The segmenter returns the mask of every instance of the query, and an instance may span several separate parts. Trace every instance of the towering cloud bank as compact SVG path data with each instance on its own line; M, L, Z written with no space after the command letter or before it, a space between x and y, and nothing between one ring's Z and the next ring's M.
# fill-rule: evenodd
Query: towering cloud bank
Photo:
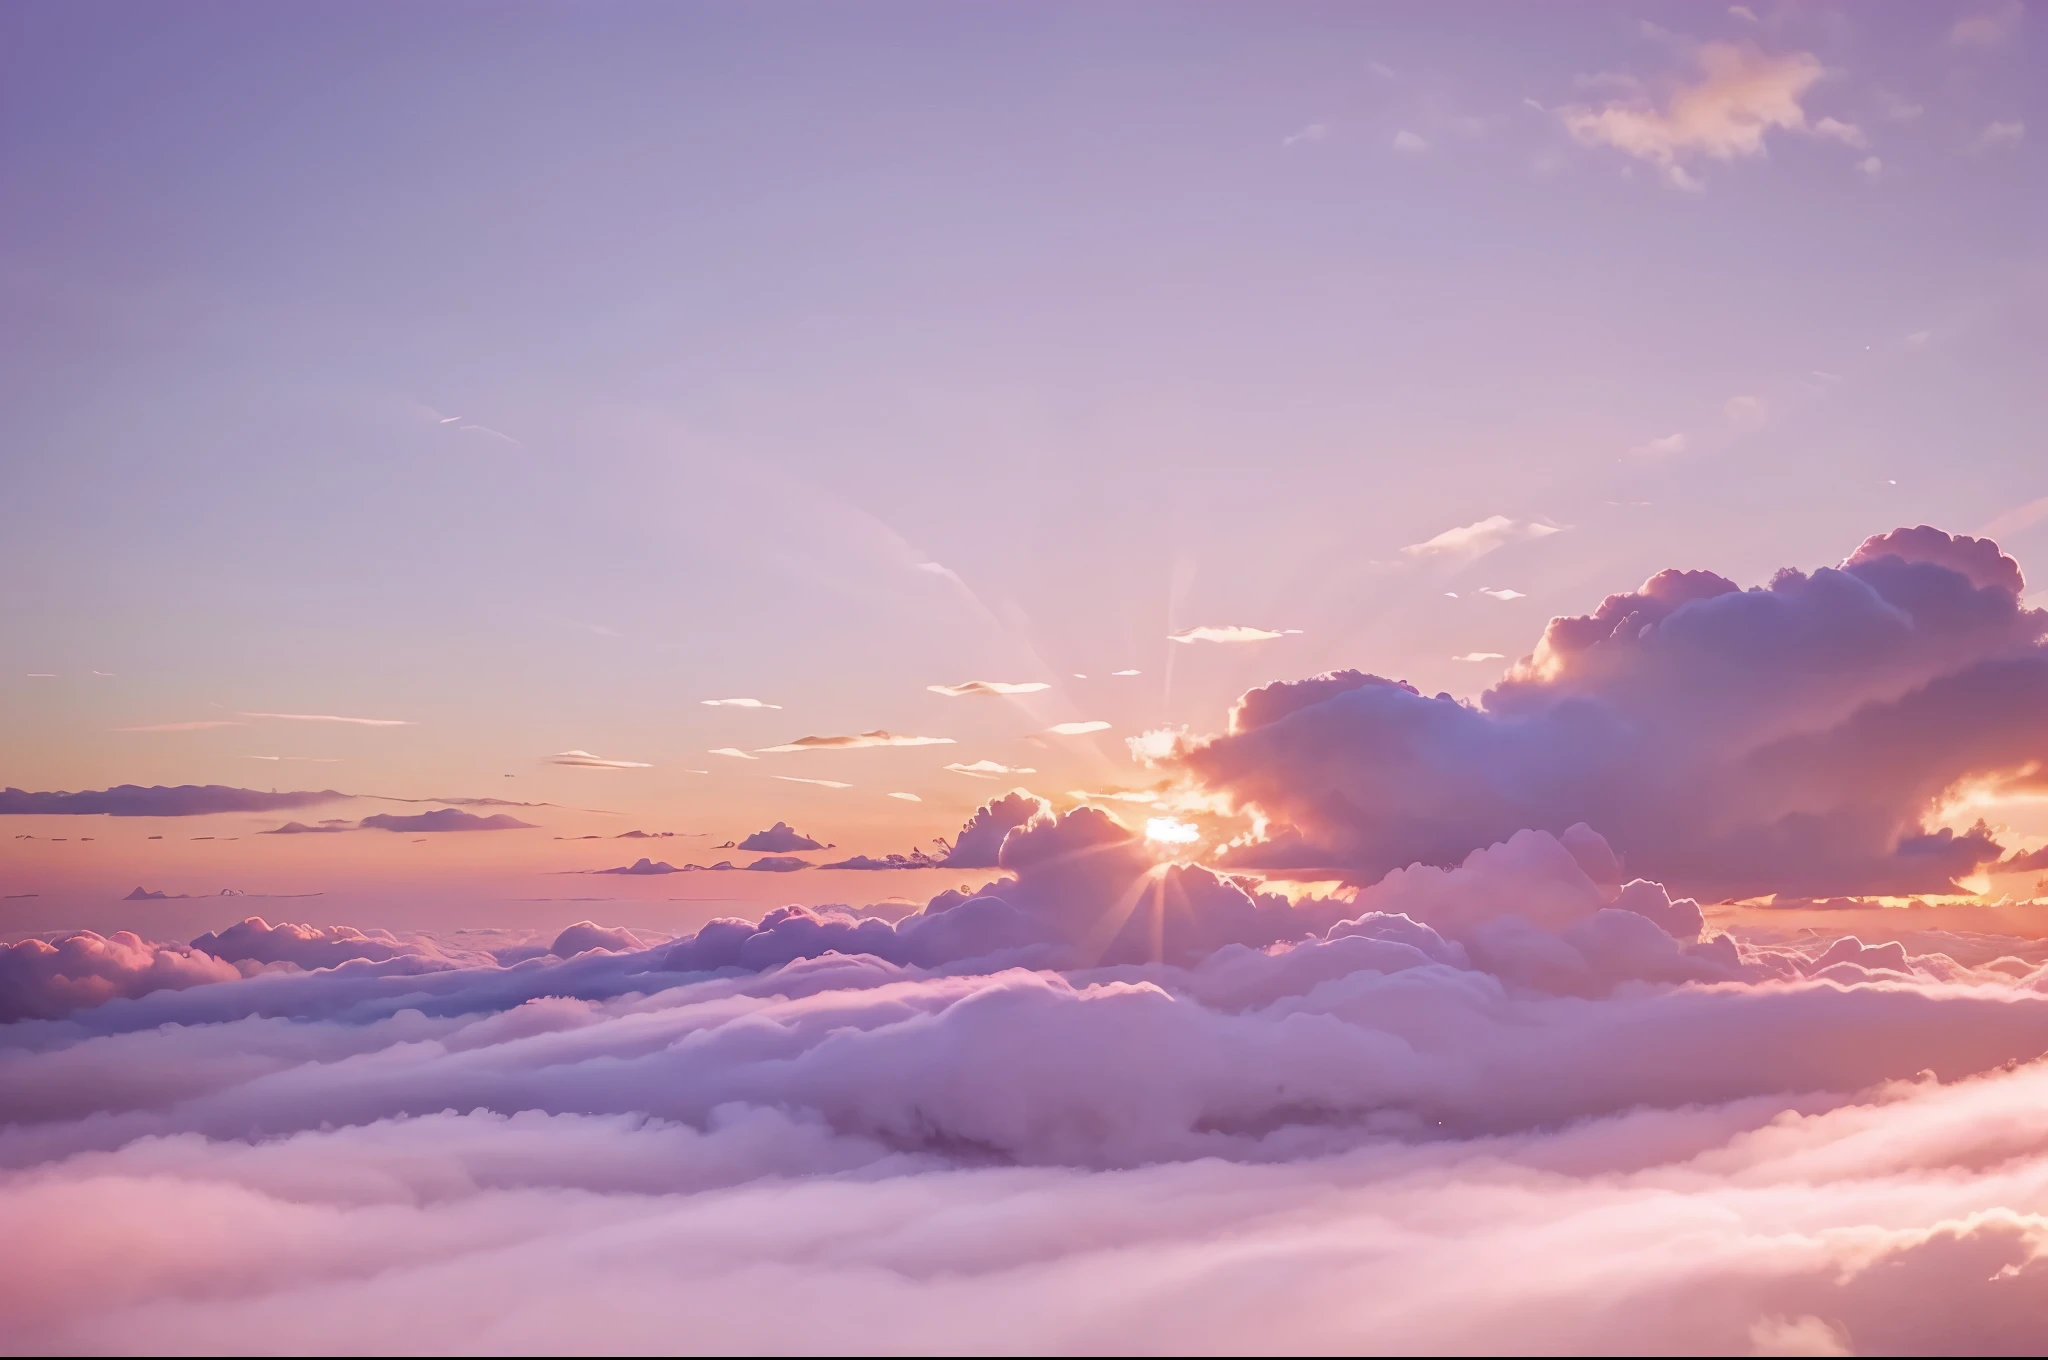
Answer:
M1589 823L1611 842L1631 870L1707 895L1942 892L2002 852L1987 832L1928 831L1926 820L1944 794L1967 782L2014 786L2037 783L2048 760L2048 612L2023 607L2021 570L1991 542L1919 527L1870 538L1838 568L1781 571L1765 586L1746 590L1708 571L1666 571L1586 616L1552 619L1537 647L1475 705L1354 670L1263 687L1241 698L1225 735L1184 747L1176 759L1191 776L1264 818L1266 834L1229 854L1229 865L1367 883L1412 862L1448 863L1518 830Z

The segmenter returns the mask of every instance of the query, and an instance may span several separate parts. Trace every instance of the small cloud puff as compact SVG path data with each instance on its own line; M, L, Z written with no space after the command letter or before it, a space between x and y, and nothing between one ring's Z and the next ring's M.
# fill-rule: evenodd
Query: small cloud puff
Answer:
M753 709L770 709L779 710L783 706L751 698L742 697L738 698L710 699L699 701L705 706L729 706Z
M1299 633L1300 629L1270 630L1240 625L1218 626L1203 625L1168 635L1168 640L1185 644L1206 642L1211 643L1236 644L1259 642Z
M1031 774L1037 771L1029 767L1012 767L990 760L984 759L969 763L952 763L942 767L949 771L973 777L992 778L1014 774Z
M1404 547L1401 551L1411 557L1470 561L1508 544L1544 538L1562 531L1561 527L1538 521L1521 521L1500 515L1493 515L1467 525L1454 527L1421 542Z
M797 831L782 821L777 821L771 828L753 833L739 842L735 848L748 851L772 852L812 851L826 848L824 844Z

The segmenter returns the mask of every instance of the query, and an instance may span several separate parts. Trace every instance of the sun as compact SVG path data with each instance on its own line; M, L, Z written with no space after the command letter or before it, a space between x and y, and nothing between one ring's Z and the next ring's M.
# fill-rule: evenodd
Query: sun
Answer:
M1201 833L1196 826L1169 816L1147 818L1144 837L1149 841L1168 846L1181 846L1191 844L1201 840Z

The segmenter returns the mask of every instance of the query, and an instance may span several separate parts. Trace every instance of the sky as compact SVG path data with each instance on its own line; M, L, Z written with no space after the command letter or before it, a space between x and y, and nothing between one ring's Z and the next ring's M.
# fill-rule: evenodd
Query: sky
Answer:
M435 873L608 867L549 838L639 827L737 839L782 819L837 845L905 853L1008 786L944 768L991 760L1049 795L1136 785L1125 738L1163 727L1213 733L1248 686L1351 666L1471 698L1532 647L1545 623L1678 565L1758 585L1780 566L1833 564L1870 533L1923 521L2041 553L2042 303L2039 32L2018 9L1610 7L869 6L349 7L17 5L5 18L7 498L0 506L4 779L25 791L182 783L557 803L538 833L445 843L257 848L261 817L169 833L244 835L236 853L195 858L102 824L91 854L6 851L10 892L329 891ZM954 744L738 759L709 753L879 730ZM1403 551L1494 516L1553 530L1478 556ZM951 698L928 689L978 679L1049 686L1030 695ZM1253 644L1168 641L1202 625L1281 632ZM567 750L638 763L628 770L550 765ZM388 719L404 727L244 717L250 712ZM1098 733L1045 737L1060 722L1108 722Z
M1463 1353L2040 1354L2048 1344L2048 337L2048 6L2011 0L1900 4L35 4L0 18L0 1222L0 1338L34 1353Z

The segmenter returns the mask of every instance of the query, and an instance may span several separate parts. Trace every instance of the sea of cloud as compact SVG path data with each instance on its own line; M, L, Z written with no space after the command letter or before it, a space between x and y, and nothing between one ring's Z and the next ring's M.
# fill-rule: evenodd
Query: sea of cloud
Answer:
M953 866L990 870L900 919L843 907L719 920L680 940L580 922L551 937L401 935L250 919L178 944L126 934L22 941L0 954L0 1344L10 1351L2038 1353L2048 1343L2048 940L2011 932L1930 928L1938 910L1863 935L1710 926L1710 913L1633 869L1660 856L1691 863L1678 833L1627 849L1583 823L1511 830L1337 897L1293 896L1196 864L1170 863L1112 814L1019 793L991 801L952 848ZM1915 736L1954 729L1885 720L1933 685L2005 696L1975 709L2033 741L2031 675L2002 692L1985 666L2038 663L2038 622L2017 604L2017 569L1967 540L1903 539L1817 586L1780 583L1732 606L1712 581L1616 599L1599 627L1556 623L1542 653L1483 711L1450 788L1486 761L1549 771L1560 708L1710 717L1717 737L1651 743L1684 772L1859 724L1894 735L1869 766L1872 801L1907 819L1864 839L1814 841L1852 872L1894 871L1930 756L1908 760ZM1387 753L1413 691L1387 709L1344 676L1257 692L1195 766L1248 799L1274 797L1317 734ZM1334 754L1303 777L1295 824L1272 821L1266 844L1359 863L1385 851L1317 771L1343 772ZM1893 611L1799 643L1858 697L1847 707L1758 640L1815 626L1808 588ZM1730 636L1754 674L1750 709L1724 683L1667 704L1682 668L1661 651ZM1959 667L1920 637L1949 600ZM1310 715L1304 730L1263 745L1245 739Z

